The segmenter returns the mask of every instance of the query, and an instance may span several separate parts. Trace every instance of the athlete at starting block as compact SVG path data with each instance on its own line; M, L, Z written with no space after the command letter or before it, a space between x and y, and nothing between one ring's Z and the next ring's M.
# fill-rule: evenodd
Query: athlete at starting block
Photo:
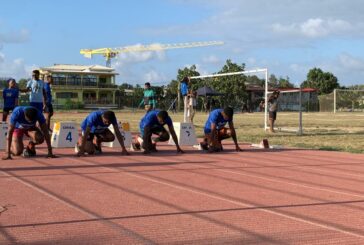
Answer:
M91 155L94 154L103 153L101 148L102 142L112 142L115 140L115 136L118 140L122 149L122 155L129 155L124 145L124 141L118 126L117 120L114 112L110 111L98 110L100 111L95 111L89 114L86 118L81 124L82 135L81 136L79 142L76 146L76 151L78 156L84 156L85 152ZM115 135L108 128L112 123L115 133ZM96 137L95 144L94 141L95 136Z
M138 150L142 147L144 149L144 153L147 154L157 151L156 146L156 142L164 142L168 141L171 135L175 144L177 149L177 153L185 153L180 147L178 143L178 139L174 129L172 120L166 111L153 110L148 112L141 120L139 125L140 129L140 135L138 136L133 144L134 149ZM165 123L168 125L169 133L167 131L164 127ZM152 139L152 134L157 135L157 137Z
M205 136L204 141L200 143L202 149L207 150L210 152L217 152L223 150L222 144L222 140L232 137L236 147L236 151L241 151L241 150L238 144L235 130L233 122L233 108L229 107L224 108L226 109L216 109L211 112L205 125L204 130ZM229 129L225 127L226 123L230 124L229 125Z
M51 158L55 157L52 152L50 137L47 126L46 121L43 115L39 110L34 107L30 106L17 106L14 110L10 118L10 125L8 131L7 138L6 155L2 158L5 160L12 159L11 154L18 156L23 153L23 157L31 157L36 155L35 145L42 144L45 139L48 149L48 153L47 157ZM25 135L31 138L26 148L24 150L23 137ZM38 121L40 128L35 125Z

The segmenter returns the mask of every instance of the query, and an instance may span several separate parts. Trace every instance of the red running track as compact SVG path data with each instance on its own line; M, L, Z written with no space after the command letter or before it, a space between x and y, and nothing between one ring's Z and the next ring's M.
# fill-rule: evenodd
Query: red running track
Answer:
M364 244L364 155L334 152L290 149L266 151L245 146L242 153L233 152L233 145L229 144L223 153L209 154L186 147L188 154L176 155L174 146L162 145L159 152L149 156L136 152L129 156L120 156L118 149L106 149L102 156L79 158L74 156L73 149L55 149L55 153L62 157L55 159L47 159L42 156L30 159L17 158L12 161L0 161L0 244L200 244ZM39 155L45 152L45 148L39 148Z

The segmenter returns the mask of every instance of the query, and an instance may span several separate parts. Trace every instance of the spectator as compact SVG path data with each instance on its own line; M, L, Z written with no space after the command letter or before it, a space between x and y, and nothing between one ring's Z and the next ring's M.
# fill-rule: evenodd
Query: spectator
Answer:
M6 123L7 117L9 114L11 110L12 112L17 105L18 107L19 101L19 90L17 87L17 85L15 79L9 79L8 82L8 88L4 89L3 92L4 105L3 110L3 114L2 121Z
M138 107L141 107L144 103L144 105L146 112L148 112L156 108L156 98L154 90L151 87L151 85L148 81L146 84L145 82L144 96L140 103Z

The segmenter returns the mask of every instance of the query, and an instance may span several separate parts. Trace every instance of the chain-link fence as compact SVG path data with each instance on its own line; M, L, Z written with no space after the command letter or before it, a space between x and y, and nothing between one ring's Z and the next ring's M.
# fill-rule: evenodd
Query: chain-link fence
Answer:
M364 112L364 90L350 90L336 89L332 93L324 95L319 95L320 107L320 112Z

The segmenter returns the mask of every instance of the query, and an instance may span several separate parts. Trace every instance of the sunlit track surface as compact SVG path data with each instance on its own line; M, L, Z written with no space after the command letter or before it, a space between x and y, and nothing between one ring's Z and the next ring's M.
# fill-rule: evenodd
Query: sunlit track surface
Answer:
M159 152L148 156L136 152L129 156L121 156L118 149L105 148L102 156L79 158L75 157L72 149L54 149L61 158L53 159L44 159L45 148L38 148L38 157L30 159L15 158L11 161L0 161L0 244L207 244L247 244L252 243L275 244L364 244L364 155L344 153L293 149L265 151L244 146L244 151L239 153L233 151L233 146L230 142L223 153L209 154L186 147L187 154L177 155L173 146L159 145Z

